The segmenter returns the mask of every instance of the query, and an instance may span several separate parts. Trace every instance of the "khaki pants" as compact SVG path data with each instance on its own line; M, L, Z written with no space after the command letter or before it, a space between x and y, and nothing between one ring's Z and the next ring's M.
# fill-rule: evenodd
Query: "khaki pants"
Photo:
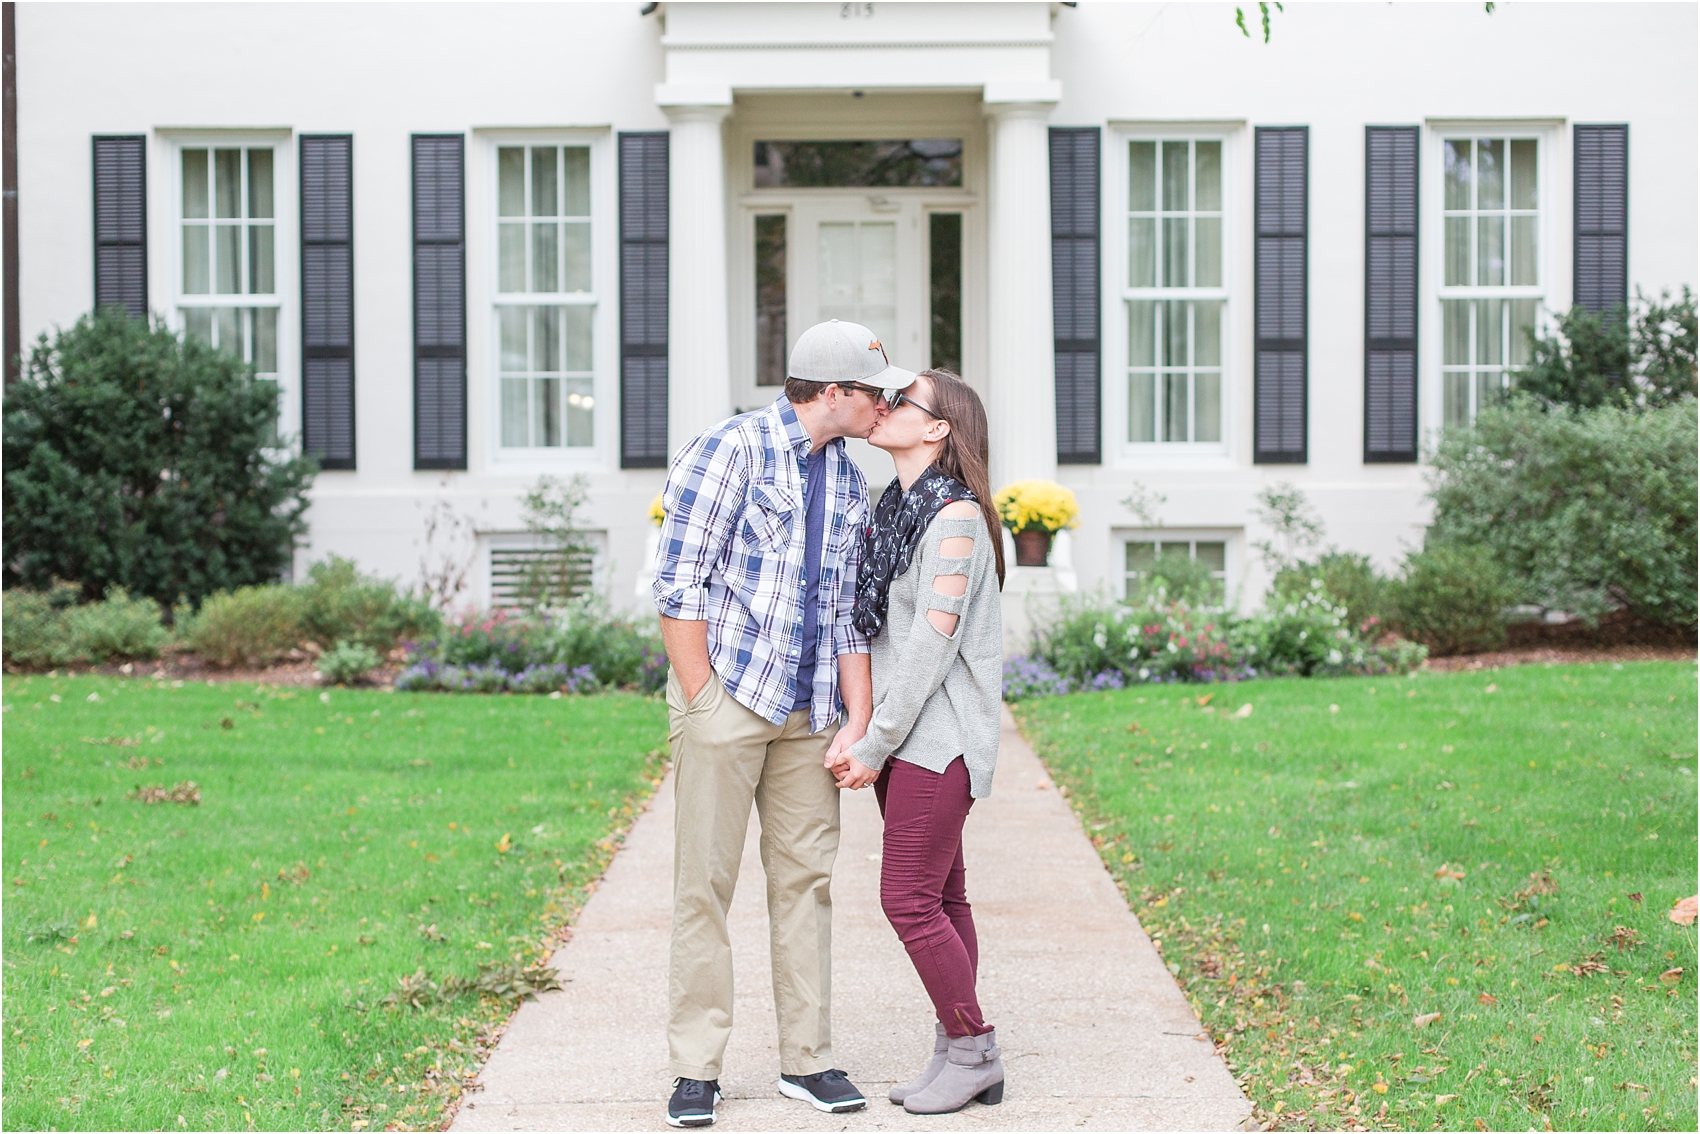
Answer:
M726 918L736 885L753 800L761 819L761 856L766 876L781 1073L806 1076L830 1069L831 875L840 835L839 795L833 775L821 764L837 726L810 736L808 711L793 711L783 726L774 726L734 699L713 677L687 706L677 677L670 677L667 690L677 803L674 906L671 943L669 1045L672 1077L717 1080L733 1020L733 963Z

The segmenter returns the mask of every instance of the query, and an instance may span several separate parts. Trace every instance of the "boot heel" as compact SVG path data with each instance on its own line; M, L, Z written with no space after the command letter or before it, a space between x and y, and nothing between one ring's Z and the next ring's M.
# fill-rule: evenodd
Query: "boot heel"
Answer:
M997 1105L1001 1103L1004 1090L1004 1082L1000 1080L979 1093L975 1100L984 1105Z

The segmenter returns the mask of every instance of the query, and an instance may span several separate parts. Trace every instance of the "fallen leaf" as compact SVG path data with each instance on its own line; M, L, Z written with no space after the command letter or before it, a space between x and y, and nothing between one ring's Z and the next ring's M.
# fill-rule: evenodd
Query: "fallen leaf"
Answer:
M1493 693L1497 692L1497 685L1490 683L1485 690L1486 693Z
M1201 707L1208 705L1214 696L1214 692L1195 698L1197 704Z
M1440 1106L1457 1098L1458 1094L1445 1094L1436 1096L1434 1101L1436 1106Z
M1381 1080L1371 1085L1371 1089L1378 1094L1386 1094L1389 1089L1389 1085Z
M1329 712L1332 714L1337 714L1340 710L1339 704L1329 704Z
M1233 714L1235 717L1243 719L1252 715L1253 707L1252 703L1245 703Z
M198 785L193 781L183 781L168 789L159 785L153 785L138 787L128 794L128 798L136 800L145 804L170 803L187 804L193 806L201 804L201 795Z
M1434 872L1435 879L1451 878L1457 880L1461 880L1466 876L1461 867L1455 867L1450 864L1444 864Z
M509 834L505 833L495 846L499 854L504 854L508 853L512 846Z
M1418 1028L1425 1028L1440 1019L1442 1013L1436 1012L1432 1012L1415 1016L1413 1020L1413 1025Z
M1644 899L1641 892L1631 892L1628 896L1629 900L1638 905L1642 904Z
M1478 1003L1488 1006L1496 1005L1498 1002L1496 997L1489 993L1484 992L1478 996Z
M1478 1131L1487 1131L1488 1127L1485 1121L1481 1118L1478 1117L1474 1119L1474 1128Z
M1683 899L1675 904L1674 908L1667 915L1671 922L1681 925L1693 925L1700 914L1700 895Z
M1684 969L1677 967L1665 971L1660 974L1658 979L1663 983L1667 985L1675 985L1681 982Z

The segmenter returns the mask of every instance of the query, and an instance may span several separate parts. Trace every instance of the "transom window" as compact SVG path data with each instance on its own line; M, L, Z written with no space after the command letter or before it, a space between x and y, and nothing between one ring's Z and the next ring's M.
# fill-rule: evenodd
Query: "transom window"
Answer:
M590 151L588 146L503 146L497 148L497 326L501 445L505 448L590 447L594 442L594 390L592 326L595 302L591 240Z
M1515 370L1529 361L1528 333L1534 326L1541 299L1539 140L1512 137L1452 138L1443 141L1444 177L1442 340L1443 421L1447 426L1468 424L1482 408L1503 395Z
M193 147L181 149L181 272L178 308L185 332L251 365L259 378L275 382L278 378L278 304L275 253L274 149L269 146L253 147Z
M1222 440L1224 278L1223 145L1220 140L1167 139L1130 141L1128 151L1128 410L1127 439L1134 443L1218 443Z
M1125 543L1125 593L1130 596L1137 594L1143 584L1156 573L1163 560L1173 557L1191 560L1194 566L1205 569L1215 584L1210 601L1217 604L1223 603L1226 590L1226 541L1178 538L1158 540L1133 539Z

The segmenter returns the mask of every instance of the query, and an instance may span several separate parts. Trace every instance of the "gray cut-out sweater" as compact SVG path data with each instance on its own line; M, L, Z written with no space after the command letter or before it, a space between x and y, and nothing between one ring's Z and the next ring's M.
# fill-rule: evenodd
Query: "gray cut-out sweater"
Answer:
M891 583L885 630L870 641L874 710L868 733L851 747L851 755L876 772L892 757L941 773L961 755L970 776L971 797L984 798L990 794L1001 726L1002 639L1001 604L991 536L982 517L951 518L939 515L930 523L908 568ZM953 597L936 592L932 584L936 575L967 574L967 593ZM939 551L942 540L958 535L974 538L971 556L945 559ZM926 618L929 608L959 615L954 635L946 637Z

